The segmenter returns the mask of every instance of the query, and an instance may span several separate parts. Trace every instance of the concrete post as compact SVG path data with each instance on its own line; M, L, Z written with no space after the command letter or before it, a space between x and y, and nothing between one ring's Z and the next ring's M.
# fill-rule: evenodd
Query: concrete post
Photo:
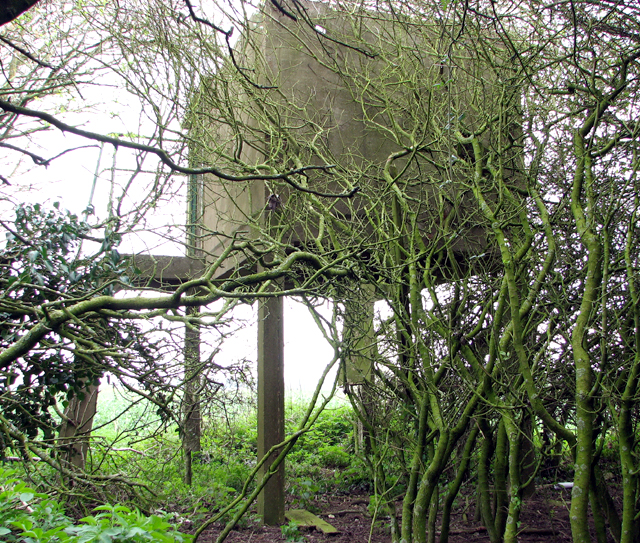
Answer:
M273 297L259 301L258 320L258 441L257 448L258 459L261 459L270 448L284 440L284 352L283 297ZM284 523L284 463L282 463L267 484L258 498L258 513L265 525L278 525ZM259 478L265 474L276 455L272 455L260 471Z
M185 327L184 357L185 381L183 408L183 446L185 458L185 484L192 485L192 463L194 459L198 462L201 450L201 414L200 397L201 387L200 332L199 325ZM199 316L199 308L188 308L188 315Z
M367 385L372 381L373 363L378 353L374 325L374 315L375 293L371 285L363 284L360 288L360 299L352 299L346 298L343 302L345 309L343 334L345 343L348 347L349 351L339 375L339 384L345 387L345 391L358 395L367 412L375 408L376 399ZM355 422L354 443L356 451L368 453L370 448L370 436L359 419Z
M361 285L361 298L356 300L345 299L343 303L345 308L343 333L345 342L349 348L349 356L344 362L344 366L339 376L339 382L342 386L363 384L371 379L373 362L377 354L376 340L374 326L374 314L375 294L370 285Z

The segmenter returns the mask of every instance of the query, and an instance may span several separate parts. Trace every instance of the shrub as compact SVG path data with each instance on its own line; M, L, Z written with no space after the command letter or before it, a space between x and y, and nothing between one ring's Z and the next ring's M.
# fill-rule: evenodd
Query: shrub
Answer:
M12 470L6 470L0 467L0 540L12 542L26 539L19 536L18 526L23 523L27 525L37 523L42 531L52 533L69 525L71 521L65 516L62 506L54 500L49 499L46 494L37 493L24 482L15 477L16 472Z
M342 469L348 467L351 463L351 456L340 446L331 445L329 446L321 447L318 452L319 459L322 466L326 468Z
M104 505L95 509L97 514L84 517L76 524L65 515L62 505L45 494L36 492L15 476L15 471L0 468L0 539L9 542L34 543L88 543L96 541L114 543L176 543L189 542L192 536L179 533L163 516L154 515L150 516L144 515L137 510L120 505Z
M287 542L294 543L298 543L305 542L306 538L300 533L298 524L292 521L287 524L281 527L282 536Z

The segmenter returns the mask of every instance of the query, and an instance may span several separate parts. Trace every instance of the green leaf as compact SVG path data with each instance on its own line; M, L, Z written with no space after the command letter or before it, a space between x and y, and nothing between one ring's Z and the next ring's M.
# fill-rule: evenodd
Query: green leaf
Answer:
M143 535L149 532L139 527L133 527L126 533L125 538L132 538L139 535Z
M26 504L30 502L33 498L34 497L34 493L30 492L23 492L25 493L21 493L19 497L20 501Z
M34 526L33 522L29 519L27 518L23 518L18 521L8 523L26 532L30 531L33 527Z

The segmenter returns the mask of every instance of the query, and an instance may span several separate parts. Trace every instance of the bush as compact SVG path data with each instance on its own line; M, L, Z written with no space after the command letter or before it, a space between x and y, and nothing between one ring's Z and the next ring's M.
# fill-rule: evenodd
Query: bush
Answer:
M63 507L56 501L48 498L46 494L37 493L24 482L15 477L16 473L14 470L6 470L0 467L0 540L12 542L28 540L20 536L17 526L22 525L32 525L37 524L44 533L54 533L73 523L64 513Z
M114 543L176 543L189 542L192 536L179 533L163 516L147 516L134 509L119 505L114 506L106 505L96 508L97 514L85 517L76 524L65 515L62 505L45 494L36 492L15 476L15 471L0 469L0 539L4 541L30 543L90 543L95 541Z
M316 461L321 459L316 458L320 449L333 447L345 450L352 446L353 434L353 416L349 406L341 406L334 409L328 409L323 412L310 430L299 439L294 449L289 456L291 462L305 463L309 460ZM302 414L302 409L298 413L294 413L288 423L287 431L292 431L298 422L299 418Z
M321 465L326 468L341 469L348 467L351 463L351 456L341 447L333 445L319 448L318 455Z
M281 527L282 536L287 542L294 543L302 543L306 541L306 538L300 533L298 524L292 521L285 525Z

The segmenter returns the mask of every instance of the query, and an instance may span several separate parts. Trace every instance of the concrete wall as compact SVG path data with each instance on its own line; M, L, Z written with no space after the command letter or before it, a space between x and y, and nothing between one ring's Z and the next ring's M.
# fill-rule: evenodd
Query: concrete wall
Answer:
M397 182L419 218L419 228L426 244L433 243L448 216L450 237L438 241L457 254L484 252L486 246L484 221L475 204L470 190L473 162L470 148L457 144L455 130L471 133L491 119L493 128L485 131L481 141L488 154L503 162L506 177L520 184L515 172L521 160L519 147L508 144L519 139L518 97L503 83L509 69L500 44L489 34L474 33L472 25L456 41L445 34L455 31L420 18L400 17L401 23L386 14L371 13L362 19L329 9L325 3L305 1L303 11L286 2L282 4L297 21L267 5L236 48L236 62L246 68L244 80L231 68L228 82L219 76L209 89L203 87L199 106L203 112L202 125L211 144L203 155L224 168L250 174L238 164L255 166L255 172L281 171L309 164L336 164L331 175L321 171L291 178L296 182L320 192L341 193L359 185L359 195L349 200L316 197L297 192L282 182L227 183L207 176L204 181L204 223L208 232L204 245L205 254L217 255L232 237L262 226L267 217L274 223L266 204L271 194L278 194L283 206L270 234L289 244L309 244L319 231L319 217L332 215L352 222L350 235L370 240L372 226L363 210L376 208L378 225L391 213L393 190L383 173L390 156L406 151L407 156L394 160L394 171L400 173ZM506 108L506 97L511 91L512 103Z

